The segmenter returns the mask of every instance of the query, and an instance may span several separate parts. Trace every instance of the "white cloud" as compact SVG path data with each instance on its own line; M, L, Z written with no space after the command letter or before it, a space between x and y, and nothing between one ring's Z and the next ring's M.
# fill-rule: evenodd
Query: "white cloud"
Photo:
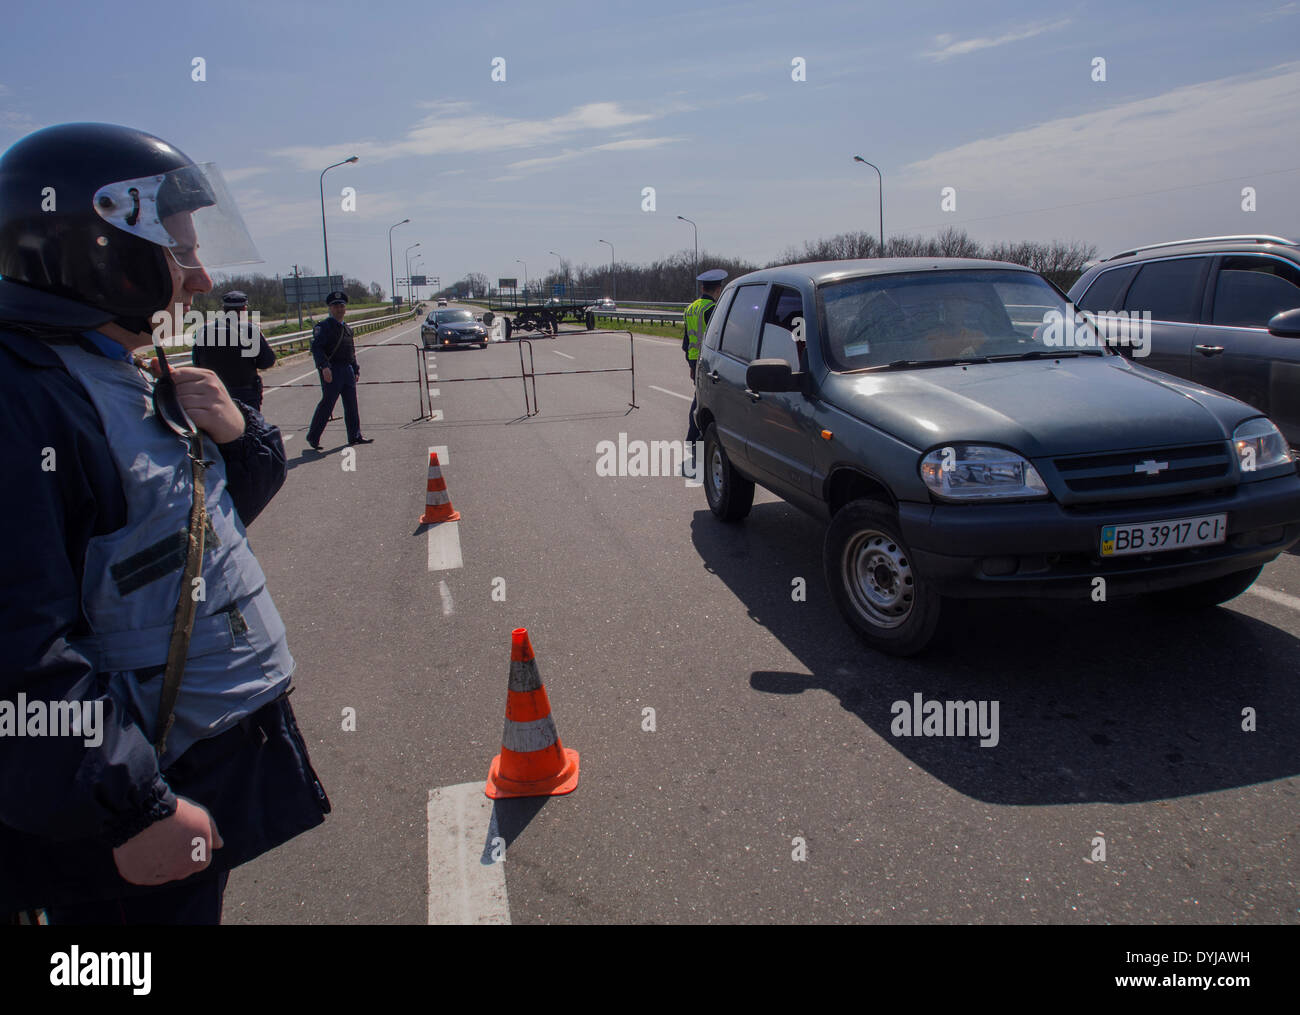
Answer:
M253 167L233 168L222 168L222 174L227 183L238 183L256 176L270 171L270 167L260 166Z
M1300 13L1300 3L1294 2L1289 2L1280 7L1268 12L1263 13L1260 17L1261 20L1266 22L1276 20L1280 18Z
M1001 207L991 210L1094 199L1105 196L1145 192L1249 173L1250 169L1282 169L1300 165L1300 151L1294 133L1295 110L1300 102L1300 63L1288 63L1256 75L1231 77L1182 87L1157 95L967 143L935 154L903 169L906 188L934 192L937 209L939 187L951 186L968 195L965 209L971 209L970 196Z
M936 48L923 54L936 62L977 51L1025 40L1047 32L1065 27L1071 23L1069 18L1053 22L1036 25L1020 31L1011 32L995 37L980 37L958 41L953 34L942 34L935 37L933 43Z
M556 144L581 133L614 130L657 118L663 114L632 113L614 102L595 102L582 105L548 119L519 119L496 113L472 113L466 103L428 103L431 112L401 140L342 142L325 147L294 146L273 153L293 160L303 169L319 168L337 160L337 154L345 149L365 163L378 162L408 156L480 153Z

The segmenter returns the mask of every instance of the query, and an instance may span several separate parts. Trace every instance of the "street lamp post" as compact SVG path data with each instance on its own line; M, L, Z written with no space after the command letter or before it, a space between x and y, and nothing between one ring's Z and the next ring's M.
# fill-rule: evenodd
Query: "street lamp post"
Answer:
M419 271L423 263L422 255L417 255L411 269L413 271Z
M410 273L410 251L420 246L420 241L408 247L405 254L406 271L408 290L408 304L410 301L411 294Z
M559 259L561 268L564 273L566 288L568 288L568 277L567 270L565 267L564 258L557 252L552 250L548 252Z
M698 277L698 228L695 222L679 214L677 218L692 225L694 232L695 247L694 264L694 274ZM695 292L697 299L699 295L699 284L696 280L695 288Z
M864 159L859 155L854 155L854 161L868 165L878 173L879 195L880 257L884 258L885 254L883 224L883 176L878 167Z
M608 241L602 239L597 242L604 244L609 245L611 249L611 298L616 301L616 276L615 271L614 248L613 244Z
M358 156L354 155L338 163L326 167L320 174L320 191L322 222L322 230L325 264L325 272L327 281L330 275L329 266L328 246L326 230L326 222L323 186L323 176L331 169L346 164L358 162Z
M521 263L524 267L524 279L525 283L524 288L524 295L525 301L527 300L528 280L526 261L519 259L515 259L516 263Z
M410 222L409 217L391 226L389 230L390 266L390 298L397 297L395 281L395 275L393 265L392 234L394 228Z

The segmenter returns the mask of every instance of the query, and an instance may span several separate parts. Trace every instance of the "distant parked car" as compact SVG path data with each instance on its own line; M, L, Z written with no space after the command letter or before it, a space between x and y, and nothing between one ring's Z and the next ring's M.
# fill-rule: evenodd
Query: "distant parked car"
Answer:
M1090 268L1070 290L1069 299L1077 308L1097 314L1103 326L1108 311L1151 312L1150 351L1142 364L1234 396L1264 412L1276 423L1293 447L1300 447L1300 244L1280 237L1251 235L1200 238L1131 249L1102 260Z
M603 297L590 305L585 309L598 313L613 311L617 309L615 301L608 297Z
M437 298L437 307L448 307L448 300L445 298Z
M696 372L697 422L704 434L703 486L710 509L719 520L736 522L750 512L756 483L828 523L822 553L830 595L849 624L872 647L901 656L922 650L937 628L944 598L1069 597L1088 607L1101 577L1108 600L1146 594L1181 608L1208 607L1238 596L1253 583L1264 565L1300 540L1300 476L1281 432L1256 408L1135 363L1094 342L1075 348L1054 347L1042 324L1068 310L1058 291L1033 270L1003 262L934 258L899 258L800 264L759 270L736 279L722 292L704 337Z

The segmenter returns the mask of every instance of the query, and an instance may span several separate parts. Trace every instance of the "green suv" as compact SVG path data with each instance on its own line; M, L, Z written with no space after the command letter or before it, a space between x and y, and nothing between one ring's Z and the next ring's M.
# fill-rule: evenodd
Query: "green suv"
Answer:
M1060 597L1092 600L1147 594L1186 606L1212 606L1244 592L1267 563L1300 539L1300 479L1285 438L1257 408L1134 363L1109 349L1052 285L1032 270L997 261L903 258L802 264L760 270L736 279L723 291L704 338L696 377L697 421L704 434L703 485L713 515L731 523L749 514L756 483L829 523L822 552L826 579L839 610L864 640L881 651L904 656L922 650L937 629L944 597ZM1066 313L1078 326L1064 346L1057 327Z

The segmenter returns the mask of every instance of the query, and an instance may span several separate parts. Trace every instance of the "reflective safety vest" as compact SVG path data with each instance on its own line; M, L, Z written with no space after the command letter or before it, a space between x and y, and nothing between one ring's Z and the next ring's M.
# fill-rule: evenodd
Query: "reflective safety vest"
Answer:
M684 317L687 336L687 358L692 361L699 360L699 350L703 340L705 328L705 313L708 308L714 305L714 301L706 297L702 297L689 304L684 312Z
M75 344L51 342L51 347L84 388L100 417L127 504L127 521L120 530L90 538L85 557L80 603L92 633L69 641L108 682L108 692L152 742L156 741L156 724L163 674L141 681L133 671L165 666L184 569L193 484L185 443L154 417L151 382L132 364L92 353ZM204 451L213 460L204 480L210 529L206 534L201 588L196 614L172 729L159 767L166 768L194 742L220 734L287 691L295 664L288 650L284 626L265 586L265 575L247 543L245 529L228 493L225 463L211 439L204 436Z

